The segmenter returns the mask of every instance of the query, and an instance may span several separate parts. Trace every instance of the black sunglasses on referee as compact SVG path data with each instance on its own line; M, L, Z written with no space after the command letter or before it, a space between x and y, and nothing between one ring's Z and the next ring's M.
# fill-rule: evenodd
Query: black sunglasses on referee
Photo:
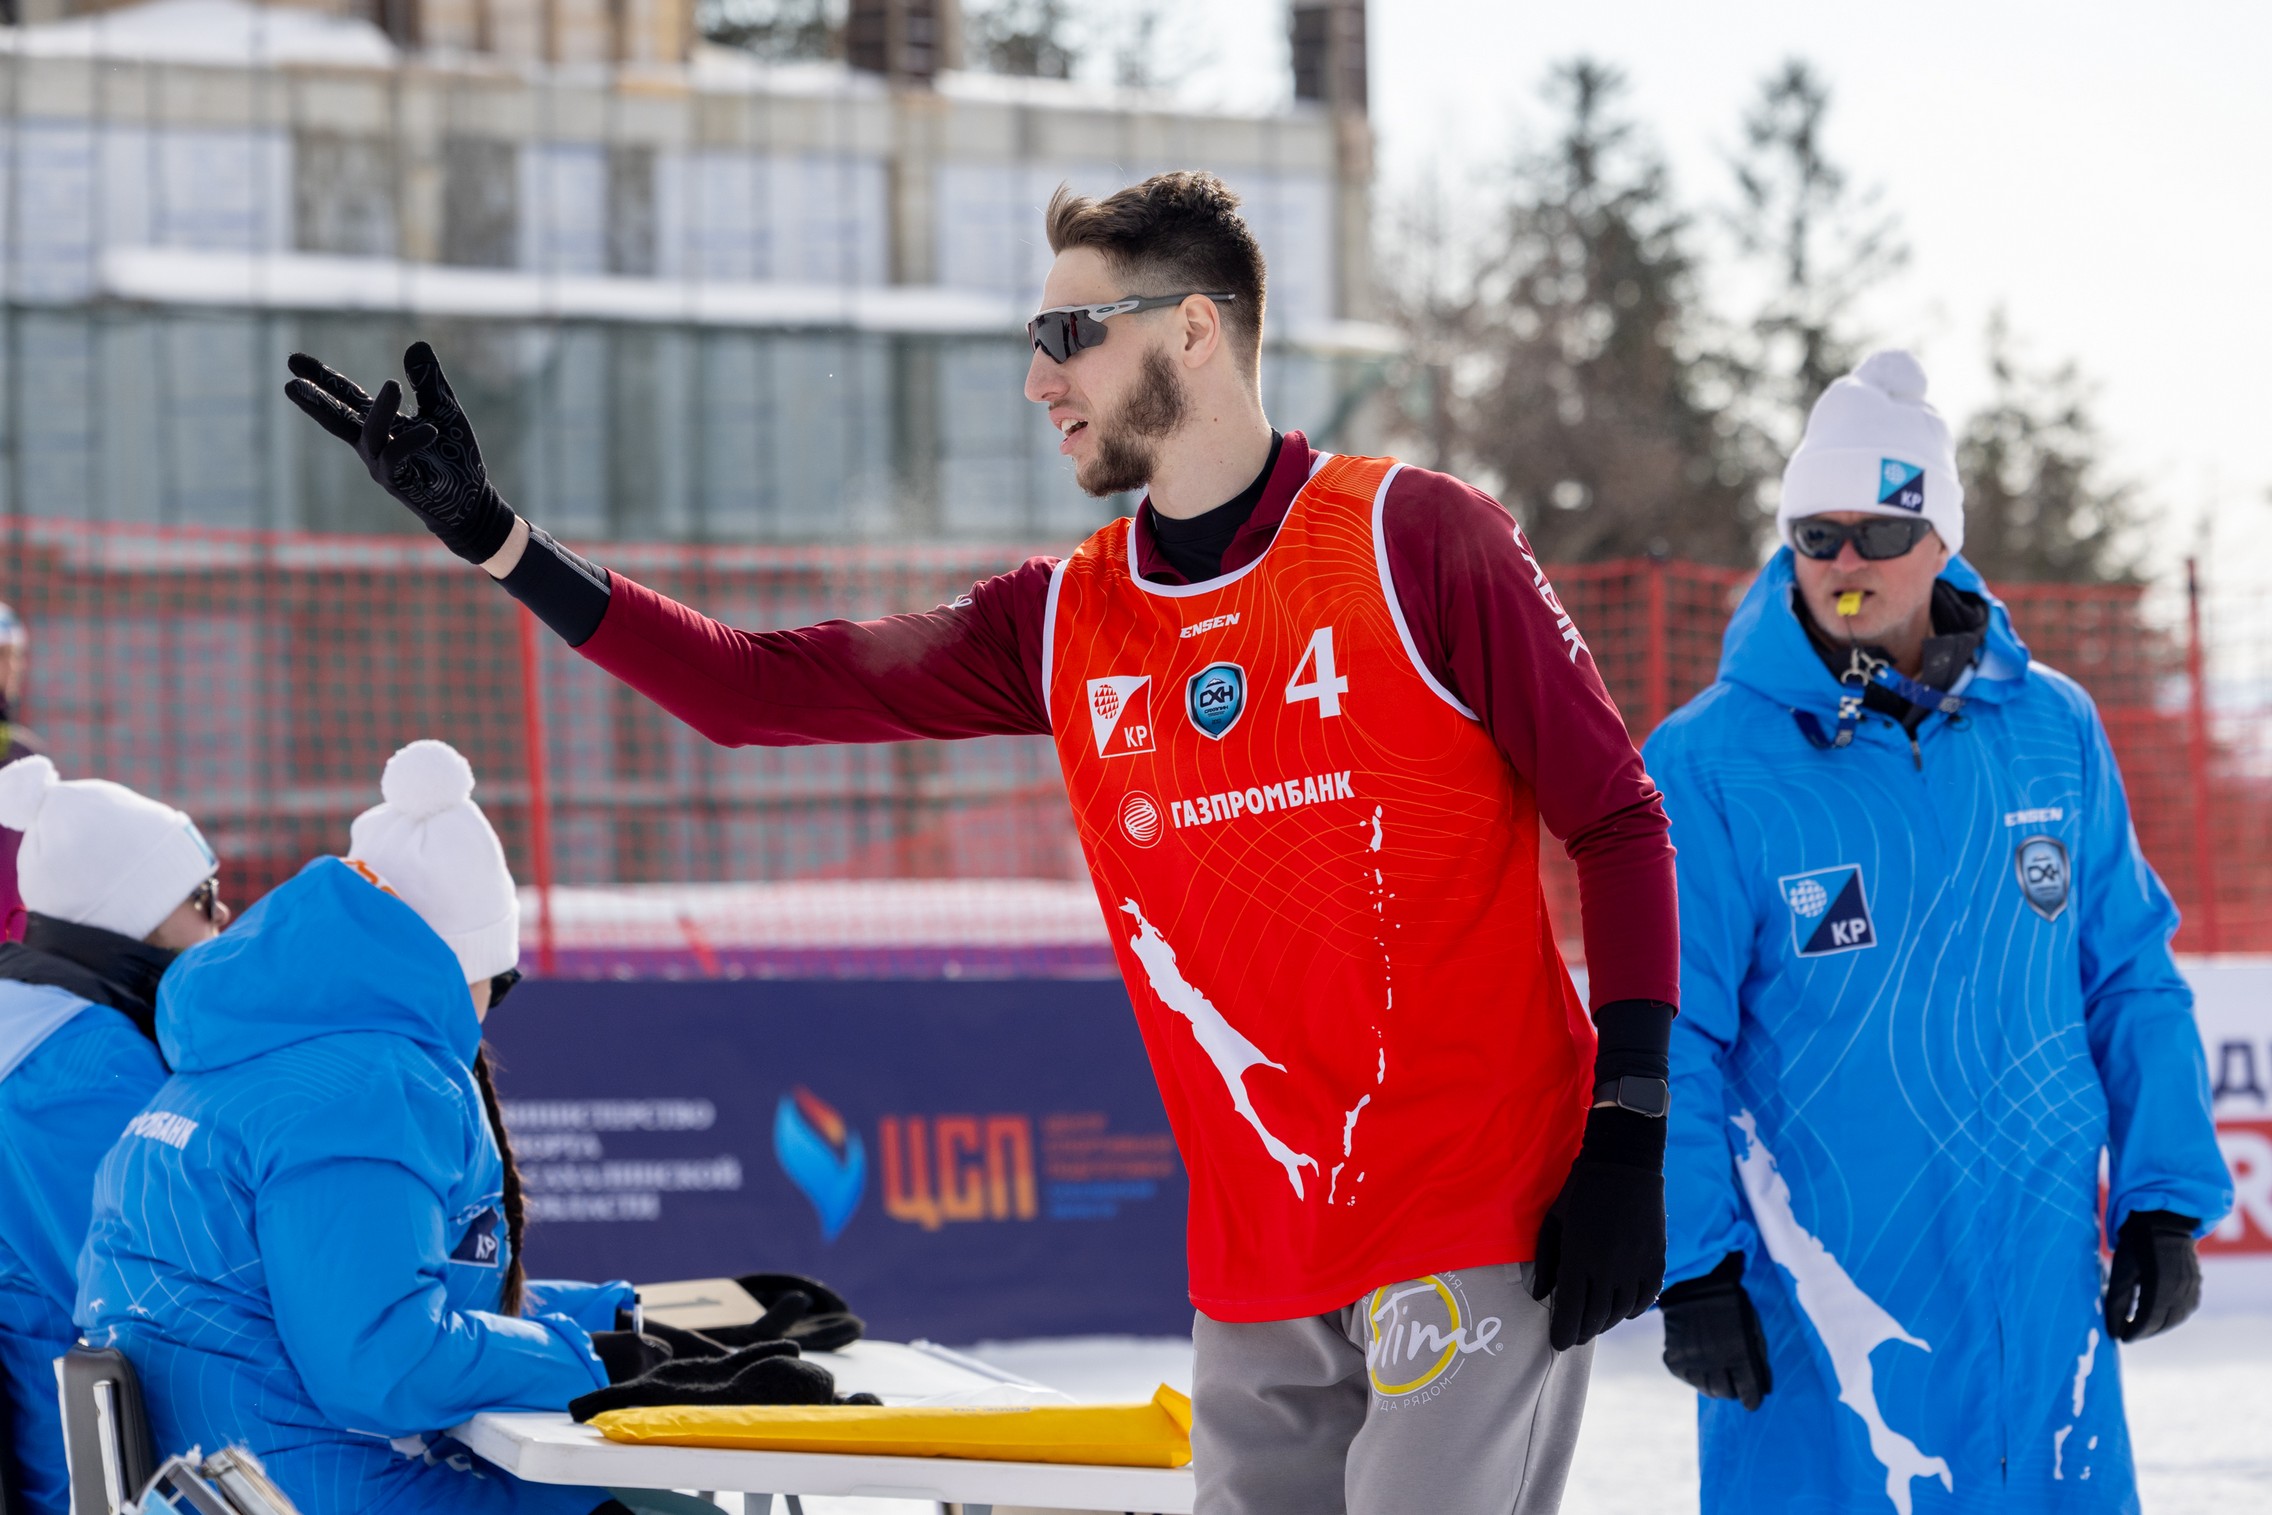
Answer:
M1077 352L1103 344L1108 332L1104 322L1116 315L1175 306L1194 295L1221 303L1236 299L1235 294L1195 291L1172 295L1125 298L1115 302L1047 308L1039 313L1025 325L1031 344L1061 365Z
M1853 542L1860 557L1869 561L1897 559L1907 554L1934 528L1923 520L1893 517L1872 517L1849 525L1817 516L1801 518L1790 525L1793 547L1800 554L1816 561L1836 560L1848 540Z

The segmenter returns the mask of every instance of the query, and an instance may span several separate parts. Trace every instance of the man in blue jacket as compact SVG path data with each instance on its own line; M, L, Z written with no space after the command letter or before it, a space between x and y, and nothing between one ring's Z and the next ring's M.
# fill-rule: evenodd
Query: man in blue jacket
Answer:
M158 981L178 951L212 936L229 917L217 894L215 857L187 815L106 780L61 781L47 757L33 755L0 768L0 824L21 835L20 880L27 913L24 941L0 943L0 1481L26 1515L65 1515L69 1490L52 1363L77 1339L71 1316L78 1257L88 1229L96 1168L119 1134L166 1078L152 1024Z
M1729 624L1717 682L1657 730L1644 751L1673 821L1683 927L1682 1013L1673 1030L1665 1361L1699 1391L1703 1511L1914 1512L2138 1509L2114 1347L2183 1321L2199 1298L2194 1243L2230 1206L2189 992L2169 953L2177 912L2137 846L2117 765L2090 699L2072 680L2032 661L2001 606L1962 557L1962 500L1945 423L1924 401L1925 374L1906 352L1878 352L1825 394L1787 471L1779 521L1787 545L1764 568ZM2112 1275L2099 1261L2101 1151Z

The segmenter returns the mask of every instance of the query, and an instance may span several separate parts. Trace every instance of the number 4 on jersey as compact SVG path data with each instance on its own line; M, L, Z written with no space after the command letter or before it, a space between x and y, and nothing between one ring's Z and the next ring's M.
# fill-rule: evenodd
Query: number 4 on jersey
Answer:
M1314 699L1318 702L1320 717L1336 717L1341 713L1340 697L1348 691L1349 681L1346 676L1337 676L1334 655L1332 627L1326 626L1314 632L1307 649L1285 690L1285 699L1288 704ZM1305 673L1314 673L1306 682Z

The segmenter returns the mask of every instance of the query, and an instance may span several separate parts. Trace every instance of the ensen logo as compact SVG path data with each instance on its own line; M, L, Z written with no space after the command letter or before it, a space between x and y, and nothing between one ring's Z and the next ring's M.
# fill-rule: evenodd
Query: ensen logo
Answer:
M1181 628L1180 637L1186 639L1214 630L1237 625L1241 619L1239 613L1233 612L1209 618L1197 623Z

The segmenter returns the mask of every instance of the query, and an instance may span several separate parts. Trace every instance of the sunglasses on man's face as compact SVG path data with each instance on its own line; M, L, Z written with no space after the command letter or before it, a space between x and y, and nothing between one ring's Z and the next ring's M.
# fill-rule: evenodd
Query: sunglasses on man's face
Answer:
M493 1011L523 978L522 970L516 967L492 977L489 1007Z
M1851 525L1814 516L1794 522L1792 529L1793 548L1801 555L1819 561L1835 560L1850 540L1862 559L1874 561L1897 559L1909 553L1933 528L1922 520L1886 517L1869 518Z
M218 891L218 880L217 875L204 881L191 894L188 901L208 923L217 923L220 910Z
M1026 324L1030 343L1061 365L1077 352L1103 344L1108 331L1103 322L1116 315L1175 306L1195 295L1221 303L1236 299L1231 293L1188 292L1181 294L1150 297L1132 297L1104 304L1064 306L1043 310Z

